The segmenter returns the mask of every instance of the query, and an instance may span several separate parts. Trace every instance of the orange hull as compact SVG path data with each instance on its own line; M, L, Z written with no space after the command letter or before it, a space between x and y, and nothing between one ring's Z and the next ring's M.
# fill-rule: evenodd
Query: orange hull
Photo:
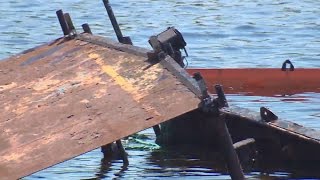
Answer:
M231 94L261 95L263 96L286 95L301 93L306 92L320 92L320 69L296 69L293 71L282 71L276 68L261 69L257 68L247 68L243 69L187 69L188 73L193 74L196 72L200 72L207 84L209 91L213 92L213 84L219 84L223 85L225 92Z

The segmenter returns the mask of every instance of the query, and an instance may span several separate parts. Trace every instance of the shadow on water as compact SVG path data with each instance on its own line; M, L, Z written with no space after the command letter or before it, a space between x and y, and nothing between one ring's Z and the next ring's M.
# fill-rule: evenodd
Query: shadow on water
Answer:
M197 147L189 145L180 146L158 149L147 152L143 158L146 164L141 164L143 170L140 173L140 177L148 179L160 178L163 179L170 179L174 177L204 179L230 179L226 164L221 153L212 148L204 147ZM237 151L247 179L270 179L307 178L320 178L320 173L318 170L319 161L309 162L291 162L283 160L279 158L274 159L269 157L265 158L257 157L256 153L252 153L248 156L247 150L242 151L241 149ZM123 162L102 157L100 167L96 173L96 177L91 179L110 179L111 176L114 179L123 179L130 178L134 171L134 167L126 166L118 166Z

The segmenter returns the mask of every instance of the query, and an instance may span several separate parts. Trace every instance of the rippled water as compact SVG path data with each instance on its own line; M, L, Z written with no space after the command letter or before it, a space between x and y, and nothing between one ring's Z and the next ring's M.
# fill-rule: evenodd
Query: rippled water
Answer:
M148 47L147 41L150 35L157 34L169 26L174 26L182 32L188 44L189 58L189 66L198 67L279 67L285 59L291 59L296 67L320 67L320 55L319 51L320 43L320 1L302 0L283 1L277 0L272 1L254 0L209 0L205 1L195 0L169 0L165 1L155 0L111 0L112 6L125 35L130 36L136 45ZM132 139L125 142L130 157L130 165L127 170L119 172L121 168L121 162L116 161L109 165L101 164L102 156L98 149L38 173L26 178L31 179L43 178L48 179L74 179L99 177L108 179L112 178L135 179L142 177L150 179L157 179L161 177L169 179L177 178L200 179L230 179L222 170L216 169L214 163L196 153L178 153L173 150L161 151L153 143L155 138L151 129L139 133L147 137L137 142ZM34 0L27 1L1 0L0 5L0 46L0 60L27 49L54 39L62 34L54 11L61 9L70 13L77 27L86 22L90 24L93 33L114 38L114 34L101 1L75 0L71 1L55 0L48 1ZM230 103L257 110L261 106L268 106L281 117L290 119L309 127L320 129L320 121L319 94L313 93L305 93L286 97L261 97L233 95L228 96ZM270 177L293 177L289 172L271 172L267 175L262 175L258 172L248 172L246 176L259 178Z

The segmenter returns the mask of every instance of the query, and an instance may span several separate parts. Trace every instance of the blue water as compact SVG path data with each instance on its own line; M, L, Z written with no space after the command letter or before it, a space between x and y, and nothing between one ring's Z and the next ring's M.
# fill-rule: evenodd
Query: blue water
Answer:
M188 44L187 49L190 56L188 60L190 67L280 67L284 60L291 59L296 67L320 67L320 18L320 1L308 0L275 1L251 0L209 0L205 1L195 0L169 0L165 1L155 0L110 0L113 8L124 34L131 37L135 45L149 48L147 41L150 35L157 34L169 26L174 26L182 32ZM0 59L3 59L27 49L55 39L62 35L55 13L60 8L70 13L79 32L81 31L80 24L89 23L94 34L115 38L112 28L107 18L107 14L101 1L75 0L71 1L55 0L48 1L34 0L26 1L0 0ZM142 141L152 144L146 145L131 140L123 141L128 150L130 165L126 171L120 172L121 166L121 161L115 161L108 167L100 166L102 155L98 149L30 176L24 179L81 179L99 177L107 179L113 178L136 179L143 177L149 179L157 179L161 177L165 179L229 179L229 176L213 168L210 163L197 158L193 159L177 155L166 159L167 163L159 163L154 158L158 150L153 144L155 137L151 129L139 133L148 137ZM279 117L292 120L311 128L320 129L320 94L308 92L307 93L284 97L261 97L233 95L228 96L230 103L255 110L262 106L270 107ZM267 175L262 175L258 172L248 172L246 176L254 178L291 177L289 172L271 172ZM186 164L172 165L176 159L184 160ZM187 166L189 161L193 161L193 166Z

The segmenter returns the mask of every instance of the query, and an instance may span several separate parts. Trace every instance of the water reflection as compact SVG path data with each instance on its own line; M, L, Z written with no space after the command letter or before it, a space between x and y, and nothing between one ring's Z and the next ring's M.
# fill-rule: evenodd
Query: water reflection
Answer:
M121 161L115 160L112 161L102 158L96 177L87 179L108 179L112 178L117 179L125 179L137 177L148 179L171 179L175 177L193 179L230 179L228 171L222 155L214 149L200 147L188 146L181 147L170 148L163 148L156 150L148 151L137 153L140 155L131 155L130 159L140 160L140 166L131 165L123 167ZM288 162L277 159L255 159L254 161L251 159L247 159L240 155L241 163L244 170L245 174L248 179L266 179L274 178L278 179L287 178L320 178L320 175L317 168L318 161L305 163L303 162ZM136 154L135 150L130 150L128 154Z
M100 168L98 172L96 173L96 177L93 179L101 179L109 177L105 174L109 174L108 173L111 169L113 162L114 161L107 158L102 158L101 161ZM127 169L128 171L128 165L123 165L119 171L115 173L114 174L115 177L119 177L119 178L123 177L126 171ZM120 163L122 162L117 162Z

